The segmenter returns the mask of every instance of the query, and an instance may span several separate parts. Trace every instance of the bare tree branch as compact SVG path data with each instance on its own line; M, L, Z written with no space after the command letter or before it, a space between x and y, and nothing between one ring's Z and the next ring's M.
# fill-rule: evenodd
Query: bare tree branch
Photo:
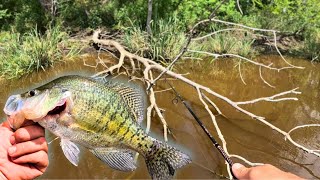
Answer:
M118 63L96 74L95 76L102 75L109 73L119 73L119 69L126 67L125 62L130 65L137 64L141 64L141 70L143 70L143 78L149 89L149 97L150 105L147 109L147 127L146 131L149 132L151 125L151 115L153 110L156 113L163 125L165 141L167 139L168 125L163 116L160 109L157 105L153 88L150 84L154 83L156 79L153 79L153 73L162 73L169 77L179 80L196 89L199 99L206 110L210 117L224 149L228 155L230 155L227 147L227 143L217 123L215 116L208 106L207 102L217 110L218 114L223 114L220 110L210 98L211 95L227 103L236 110L260 122L281 134L296 147L316 156L320 157L319 150L313 150L299 144L292 140L290 133L295 130L304 127L309 127L320 126L320 124L316 124L307 126L303 126L294 128L288 132L286 132L270 123L263 117L257 115L239 106L256 103L262 101L273 102L277 102L291 100L299 100L295 97L284 97L282 96L302 94L298 91L296 91L298 88L282 92L266 97L256 98L256 99L238 102L232 100L222 95L207 87L197 83L187 78L180 74L174 72L167 67L164 67L157 63L149 59L138 56L127 51L116 41L99 39L99 35L100 31L96 31L93 36L93 41L98 44L112 46L116 48L120 54L120 57ZM212 53L192 50L187 50L191 52L204 53L216 57L236 57L253 64L261 68L262 67L269 69L278 71L286 69L297 68L296 66L278 67L280 68L273 67L260 63L251 60L237 55L229 54L220 55ZM256 163L252 163L239 155L231 155L231 157L240 159L251 165L257 165ZM230 178L231 176L230 167L227 167ZM128 75L133 75L134 71L130 71ZM204 94L210 95L208 97Z

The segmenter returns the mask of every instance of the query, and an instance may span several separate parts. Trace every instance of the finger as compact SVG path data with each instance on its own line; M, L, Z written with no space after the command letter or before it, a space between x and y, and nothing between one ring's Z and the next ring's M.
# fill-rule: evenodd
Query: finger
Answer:
M32 125L37 124L37 123L31 120L25 119L22 125L20 126L23 127Z
M0 169L2 170L1 171L6 178L5 180L26 179L33 179L43 174L44 173L39 170L32 164L26 163L28 164L26 164L6 163L5 167Z
M3 175L1 171L0 172L0 180L7 180L7 178Z
M8 153L10 157L16 158L20 156L32 153L43 150L43 151L48 152L48 147L46 141L44 137L41 137L34 140L20 143L14 145L9 148L8 149Z
M14 129L17 129L21 127L21 125L27 120L24 117L24 113L22 112L16 112L12 114L13 115L8 116L7 120L10 124L10 127Z
M9 121L5 121L0 125L3 127L5 127L11 130L10 124Z
M249 168L247 168L241 164L240 163L236 163L232 166L232 170L233 174L237 177L235 178L242 179L248 179Z
M34 168L35 167L42 172L44 172L48 166L49 162L47 153L44 151L37 151L37 152L30 154L25 155L15 159L12 159L13 162L19 164L27 164L25 163L33 164Z
M28 141L39 138L40 137L44 137L45 133L44 129L41 126L37 125L31 125L24 127L20 128L15 132L13 137L10 138L11 145L12 144L14 144Z

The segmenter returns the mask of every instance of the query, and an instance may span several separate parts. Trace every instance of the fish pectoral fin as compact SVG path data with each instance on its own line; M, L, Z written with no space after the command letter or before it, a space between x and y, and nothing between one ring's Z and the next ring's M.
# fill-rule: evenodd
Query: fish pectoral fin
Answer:
M135 152L132 152L134 151L128 149L110 148L98 148L90 150L94 155L102 161L104 162L112 168L117 170L124 171L134 171L136 168L136 161L134 160Z
M77 145L71 141L67 139L61 139L60 145L61 145L63 152L66 157L73 165L78 166L79 161L79 157L80 151Z

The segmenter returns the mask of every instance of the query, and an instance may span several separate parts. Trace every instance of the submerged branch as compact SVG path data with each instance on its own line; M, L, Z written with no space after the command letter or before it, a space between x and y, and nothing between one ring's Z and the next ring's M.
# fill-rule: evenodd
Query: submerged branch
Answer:
M278 98L278 97L290 94L301 94L301 92L299 91L295 91L299 88L294 88L294 89L287 91L276 94L272 96L267 97L263 97L255 99L248 101L239 102L235 102L235 104L239 105L250 104L256 103L261 101L278 102L288 100L292 100L296 101L299 99L295 97L283 98ZM279 99L276 99L277 98Z

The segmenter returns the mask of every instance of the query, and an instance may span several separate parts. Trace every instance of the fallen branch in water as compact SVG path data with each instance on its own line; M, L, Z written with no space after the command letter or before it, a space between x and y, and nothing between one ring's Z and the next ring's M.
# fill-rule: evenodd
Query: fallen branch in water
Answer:
M209 105L213 106L219 114L222 114L221 110L218 108L208 95L218 98L227 103L235 109L249 116L253 119L257 120L281 134L295 146L307 152L320 157L318 150L313 150L299 144L292 140L290 133L295 130L300 128L314 126L320 126L320 125L313 125L297 127L294 128L288 132L286 132L266 121L265 118L254 114L241 107L241 105L256 103L262 101L277 102L291 100L299 100L295 97L283 97L283 96L300 94L301 92L297 91L297 88L267 97L263 97L252 100L237 102L230 99L222 95L207 87L197 83L187 78L180 74L174 72L167 67L167 68L149 59L138 56L129 52L117 42L113 40L103 39L99 39L99 35L100 31L96 31L93 35L93 41L100 46L111 46L117 49L120 54L118 61L118 63L94 75L98 76L110 74L119 73L120 69L126 66L125 63L130 64L132 71L126 70L129 76L134 76L135 71L137 71L136 66L138 65L139 68L143 73L143 78L149 89L148 93L150 105L147 109L147 133L150 129L151 125L151 116L153 109L162 122L164 130L164 137L167 141L168 125L162 114L160 109L157 105L155 94L152 84L157 80L152 77L156 73L163 73L167 76L181 81L194 88L197 94L199 99L210 116L220 140L221 140L223 149L228 156L242 160L251 165L257 165L260 163L253 163L241 156L234 154L229 154L228 150L227 143L212 111L209 107ZM301 68L293 65L285 67L276 68L246 59L243 59L258 66L279 71L281 70L293 68ZM229 176L232 178L229 165L227 164ZM142 77L135 77L141 79ZM98 60L103 61L103 59ZM102 63L104 62L97 62Z
M184 46L181 48L180 52L172 61L166 68L166 69L159 74L149 85L148 89L155 84L155 82L159 80L166 72L167 71L182 57L184 53L188 51L191 52L206 54L210 56L214 56L215 58L222 57L236 57L250 62L251 63L270 69L279 71L282 70L291 68L304 69L304 67L298 66L296 66L290 63L284 58L277 45L277 35L276 33L280 31L275 30L256 28L248 26L241 24L234 23L217 19L210 15L209 19L202 20L197 23L193 26L189 32L189 35ZM259 63L256 62L244 57L238 55L230 54L216 54L208 52L191 50L187 48L190 45L191 41L200 40L222 32L231 31L237 30L241 29L241 31L247 31L247 32L251 31L255 32L256 31L272 33L274 41L274 44L273 44L276 49L277 53L281 56L282 60L288 65L288 67L278 68L273 68L269 66ZM213 23L211 22L219 23L230 26L239 27L237 28L228 28L221 30L219 30L199 38L193 38L194 33L195 29L201 25L208 23Z

